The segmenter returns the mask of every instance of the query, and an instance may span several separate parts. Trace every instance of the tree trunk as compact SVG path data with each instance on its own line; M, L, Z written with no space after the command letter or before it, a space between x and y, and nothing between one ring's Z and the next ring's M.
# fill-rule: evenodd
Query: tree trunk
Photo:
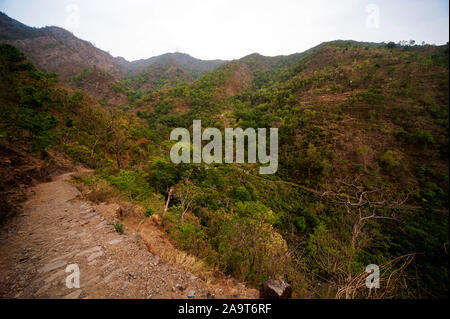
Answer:
M169 190L167 199L164 210L163 216L164 218L166 214L168 209L171 197L173 193L173 188L172 186Z
M351 246L354 250L356 247L357 243L357 239L359 235L360 226L360 221L358 221L358 222L354 224L352 236L351 242Z
M92 148L91 153L91 158L94 158L95 147L96 147L99 141L99 138L97 138Z
M120 156L118 151L116 151L116 159L118 170L120 171L121 169Z
M353 227L352 237L351 242L351 247L354 249L356 249L358 245L358 243L357 241L362 227L363 227L365 220L362 216L361 208L358 208L358 218Z
M183 225L184 223L184 216L185 212L184 210L181 214L180 219L180 225Z

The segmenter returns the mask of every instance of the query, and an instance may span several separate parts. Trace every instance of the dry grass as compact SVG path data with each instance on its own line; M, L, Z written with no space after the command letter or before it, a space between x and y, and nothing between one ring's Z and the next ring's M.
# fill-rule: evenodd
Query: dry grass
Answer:
M169 249L161 252L160 257L165 261L171 264L177 265L189 271L198 276L209 283L214 281L213 270L209 267L202 261L197 258L177 249Z
M338 291L336 295L336 299L342 299L340 298L351 299L359 298L368 299L388 299L401 296L400 293L403 291L407 291L406 276L405 270L413 261L416 254L408 254L396 258L379 266L380 270L380 288L367 289L365 281L368 275L365 271L354 278L350 278Z

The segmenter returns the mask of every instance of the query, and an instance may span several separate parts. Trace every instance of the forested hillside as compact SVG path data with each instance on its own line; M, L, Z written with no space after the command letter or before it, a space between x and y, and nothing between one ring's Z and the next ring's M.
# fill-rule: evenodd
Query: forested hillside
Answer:
M205 186L205 175L195 181L191 175L190 180L206 193L209 200L200 200L196 231L179 230L192 241L184 244L189 249L203 238L225 261L224 267L237 267L228 270L236 275L261 281L270 271L287 274L287 270L271 269L263 259L268 253L268 260L279 260L280 256L272 255L263 248L255 256L260 261L250 259L247 266L240 262L249 253L242 247L241 254L233 245L227 257L224 237L237 244L240 240L232 229L228 235L220 235L221 225L213 231L217 218L211 211L240 211L244 218L265 210L261 204L274 214L274 219L266 222L277 231L294 251L285 254L299 266L306 267L306 273L297 269L294 275L304 274L305 278L298 279L300 287L311 279L329 282L334 286L346 285L349 277L355 277L371 261L379 265L414 252L414 262L408 269L424 274L418 279L411 272L412 280L405 291L394 293L426 297L426 291L440 291L445 294L448 232L448 47L380 45L338 41L322 45L291 64L256 55L232 62L188 85L183 85L147 96L136 102L137 114L148 122L156 133L153 141L159 144L167 140L171 127L190 127L193 119L201 119L203 127L278 127L280 131L280 167L276 177L266 180L257 175L257 166L233 167L233 174L228 167L216 167L224 182L223 190L215 183ZM201 255L206 251L203 247L196 252ZM250 221L237 220L239 226ZM192 239L192 231L199 237ZM266 219L258 215L257 221Z
M256 54L220 65L212 71L195 72L177 64L152 64L143 71L119 77L102 69L58 81L58 74L39 71L18 49L8 44L0 45L0 145L6 158L9 150L17 148L45 162L53 162L60 153L94 169L95 173L78 178L79 188L89 188L88 199L100 203L119 198L141 206L144 212L140 219L159 214L162 227L169 233L174 244L205 263L211 269L219 270L256 287L269 278L280 278L291 284L296 298L432 298L448 296L448 278L449 104L449 46L382 44L335 41L323 44L304 53L289 56L267 57ZM202 127L279 128L279 170L274 176L258 175L259 164L173 164L170 160L170 131L177 127L191 128L194 119L202 120ZM370 264L380 264L382 288L370 292L364 285L365 267ZM111 83L114 92L123 95L119 103L111 103L103 93L87 88L94 77L97 83ZM14 164L2 160L3 168ZM166 76L154 78L154 72ZM127 224L126 218L117 222Z

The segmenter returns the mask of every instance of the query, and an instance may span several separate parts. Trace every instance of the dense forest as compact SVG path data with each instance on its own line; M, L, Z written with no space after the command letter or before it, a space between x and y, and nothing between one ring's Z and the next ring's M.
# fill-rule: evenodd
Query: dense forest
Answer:
M295 298L448 298L449 234L448 196L449 188L449 46L335 41L325 43L303 53L289 56L269 57L253 54L242 59L224 63L211 71L192 71L181 65L153 65L141 73L130 72L112 83L112 92L126 95L125 102L118 106L83 89L93 71L88 69L61 82L56 74L39 71L20 50L9 44L0 44L0 148L7 150L18 148L46 163L54 162L57 154L63 154L96 171L79 178L78 182L91 189L87 197L94 202L104 202L115 196L143 207L145 219L158 214L176 246L203 261L206 265L257 287L268 278L280 278L291 284ZM172 164L168 153L174 143L169 137L171 130L178 127L191 129L193 120L202 120L202 127L231 128L279 128L279 169L275 175L258 175L259 164ZM378 264L381 270L381 288L373 291L364 287L365 269L368 264ZM122 231L126 220L117 220L118 231Z

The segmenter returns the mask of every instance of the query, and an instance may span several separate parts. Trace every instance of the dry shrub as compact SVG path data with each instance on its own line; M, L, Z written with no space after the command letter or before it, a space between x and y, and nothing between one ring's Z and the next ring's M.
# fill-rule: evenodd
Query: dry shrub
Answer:
M119 202L119 203L121 210L121 218L140 218L144 216L141 208L135 205L128 202Z
M84 197L88 200L92 202L97 204L109 201L109 199L115 197L115 191L106 181L102 180L98 180L93 186L90 190L85 193L84 192Z
M211 279L213 274L213 270L209 267L201 260L197 258L182 251L175 249L170 249L164 251L160 253L161 258L168 263L177 265L197 275L202 279L206 280Z
M368 275L365 271L353 278L349 278L338 290L335 298L339 299L343 298L348 299L385 299L406 297L405 292L408 292L408 283L410 280L405 270L413 261L416 254L408 254L396 258L379 266L380 272L380 288L374 288L370 289L366 287L366 279Z

